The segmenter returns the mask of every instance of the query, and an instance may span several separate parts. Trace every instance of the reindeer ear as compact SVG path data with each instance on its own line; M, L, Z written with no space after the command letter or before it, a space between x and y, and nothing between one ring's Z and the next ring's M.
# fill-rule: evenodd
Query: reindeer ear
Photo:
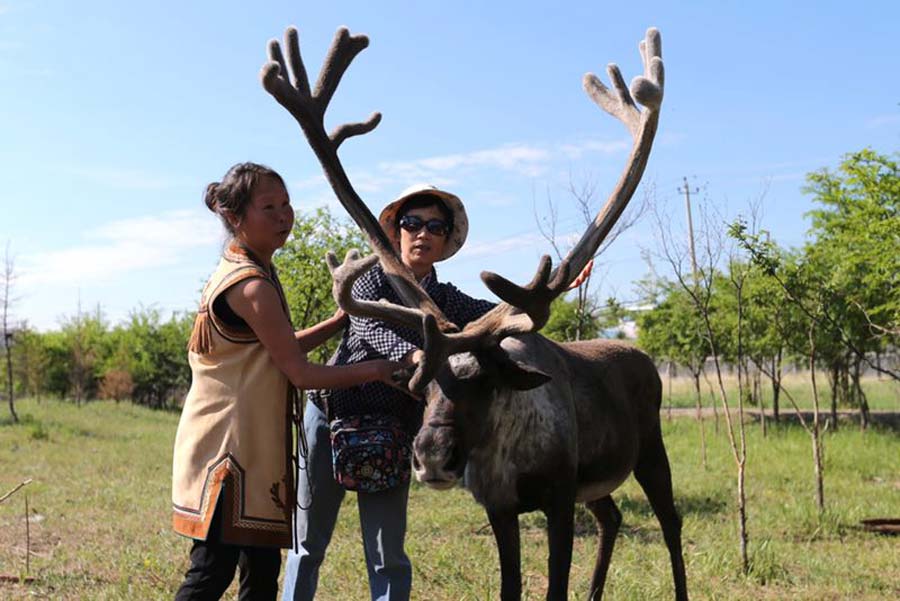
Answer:
M529 365L511 359L505 352L498 348L498 352L492 354L496 362L498 383L516 390L529 390L540 386L552 380L551 376Z

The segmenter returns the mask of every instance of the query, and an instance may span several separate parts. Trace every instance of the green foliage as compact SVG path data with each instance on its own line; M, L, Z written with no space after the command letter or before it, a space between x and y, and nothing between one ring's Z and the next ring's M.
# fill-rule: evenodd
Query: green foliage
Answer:
M276 255L274 261L288 301L294 326L297 330L307 328L333 315L337 308L332 296L332 281L324 259L326 252L333 251L341 259L348 250L357 249L364 254L368 249L368 243L355 224L340 220L331 215L327 208L319 208L306 215L298 215L295 219L292 237ZM333 340L314 351L314 359L324 363L336 347L337 341Z
M46 347L44 337L38 332L30 328L26 325L18 330L15 337L15 351L13 356L14 366L14 377L16 381L17 390L20 395L36 397L40 398L43 388L42 383L45 372L49 366L49 352Z
M180 402L189 387L191 375L186 352L194 317L191 313L173 313L168 320L163 320L159 309L142 307L132 312L127 323L114 329L110 336L111 350L103 373L128 372L132 380L132 398L136 403L161 408Z
M579 312L577 300L567 300L563 295L553 301L550 308L550 316L546 325L542 328L541 333L548 338L561 342L575 340L580 327L580 339L584 340L595 338L599 335L601 325L594 313L592 304L588 302L583 313Z
M696 308L687 291L669 282L659 282L661 300L653 309L638 314L638 344L649 354L659 360L669 360L688 367L696 374L709 354L709 347L705 334L705 326Z
M865 321L859 325L865 328L869 319L876 327L900 334L900 217L900 172L896 161L868 149L847 155L834 173L824 170L809 174L806 189L821 207L808 213L812 220L810 234L815 237L805 250L810 262L818 267L827 286L838 293L848 305L848 313L855 313Z
M753 264L763 276L754 305L763 309L763 316L750 326L757 344L752 349L772 348L772 332L766 332L765 317L776 324L784 342L797 356L810 357L814 352L818 364L828 366L834 387L839 377L845 381L851 369L856 373L861 363L868 361L866 354L896 346L900 338L900 238L900 181L896 162L869 149L846 156L835 174L825 170L809 174L807 190L823 208L812 211L811 239L800 254L783 252L765 233L749 234L745 223L738 221L730 226L729 233L748 254ZM852 403L865 407L865 397L856 381Z
M101 366L108 352L107 337L108 326L99 307L92 313L85 313L80 310L74 315L64 318L61 330L69 357L68 392L78 402L95 397L101 375Z
M65 398L69 390L69 378L72 359L66 335L60 331L52 331L41 334L42 345L47 358L47 365L42 377L41 388L45 392L59 398Z

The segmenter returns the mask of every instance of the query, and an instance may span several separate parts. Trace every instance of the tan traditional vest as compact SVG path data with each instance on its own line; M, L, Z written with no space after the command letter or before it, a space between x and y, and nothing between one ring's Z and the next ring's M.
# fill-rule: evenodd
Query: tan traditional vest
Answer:
M291 397L293 390L287 378L274 364L269 354L250 328L226 324L213 309L216 299L232 286L248 278L263 278L273 283L281 296L285 312L289 314L281 287L274 272L269 273L240 248L232 245L226 251L204 290L189 349L192 383L184 404L175 440L173 468L173 523L176 533L205 541L214 514L218 506L222 516L221 543L290 547L292 542L290 524L294 498L291 455Z

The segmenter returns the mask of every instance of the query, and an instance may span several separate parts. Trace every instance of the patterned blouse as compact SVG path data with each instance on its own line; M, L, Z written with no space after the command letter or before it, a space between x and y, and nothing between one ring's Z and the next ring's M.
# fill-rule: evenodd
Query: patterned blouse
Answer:
M330 390L309 391L309 399L331 419L363 414L396 416L403 420L410 432L414 433L421 423L424 404L381 382L371 382L355 387ZM375 319L351 317L349 327L345 330L340 345L328 363L337 365L350 364L373 359L386 359L398 361L411 351L421 348L423 342L419 332ZM451 284L438 282L436 272L433 270L419 283L449 320L461 328L480 317L494 307L494 303L469 297ZM355 299L376 301L382 298L397 304L403 304L388 281L380 265L377 264L354 283L351 293Z

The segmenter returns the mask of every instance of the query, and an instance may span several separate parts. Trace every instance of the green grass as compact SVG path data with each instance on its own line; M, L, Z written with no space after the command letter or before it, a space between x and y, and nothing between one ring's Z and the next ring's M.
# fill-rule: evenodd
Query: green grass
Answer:
M716 434L708 421L709 464L706 471L699 466L698 425L690 418L663 421L675 483L676 500L684 519L683 539L689 589L693 599L896 599L900 593L900 539L863 532L857 524L866 517L900 517L900 437L895 430L844 428L826 437L826 514L820 518L814 510L810 440L798 426L771 426L765 439L757 426L747 427L749 455L747 470L751 575L740 574L734 501L735 468L723 430ZM0 599L171 599L188 564L189 542L171 532L169 507L171 452L178 415L109 402L92 402L78 409L71 403L19 401L20 425L12 425L6 416L0 422L0 495L27 478L35 480L0 506L0 575L22 575L25 567L24 497L27 492L31 513L31 584L0 583ZM408 549L414 564L414 600L491 600L498 597L499 571L494 542L483 511L461 488L442 493L414 486L411 492ZM639 487L630 479L614 496L625 518L607 581L606 600L668 599L672 597L670 567L658 525ZM368 599L355 496L348 494L321 576L320 600ZM546 547L541 514L522 516L525 599L543 599L546 585ZM570 590L571 599L585 599L597 545L595 529L585 512L579 512Z
M871 410L900 412L900 383L887 379L878 379L873 376L862 379L862 386ZM671 406L675 408L695 408L696 400L693 379L681 372L671 380L671 389L664 369L661 373L663 384L663 407L669 407L671 397ZM782 384L795 399L801 409L812 410L813 404L812 391L808 372L785 374ZM823 371L817 374L817 387L819 395L820 411L830 411L831 394L826 375ZM729 374L723 378L730 403L735 407L737 402L737 375ZM772 391L770 382L764 375L761 380L761 389L764 406L769 412L772 408ZM711 407L711 394L707 382L701 376L701 389L704 407ZM783 393L780 402L782 414L794 411ZM715 375L712 371L708 375L709 381L715 388L718 400L718 390ZM838 406L839 410L855 410L850 407Z

